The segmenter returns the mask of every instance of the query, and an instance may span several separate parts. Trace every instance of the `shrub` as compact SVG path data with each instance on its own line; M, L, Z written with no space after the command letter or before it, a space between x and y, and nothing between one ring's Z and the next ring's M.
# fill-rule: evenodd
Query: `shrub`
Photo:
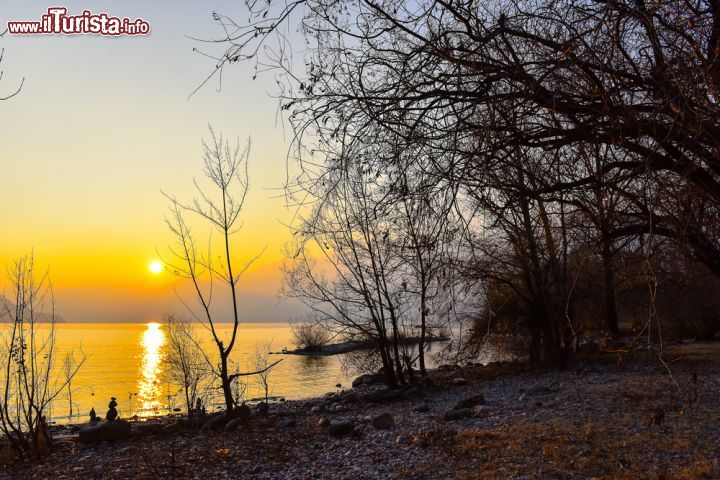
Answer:
M323 325L316 323L300 323L296 324L292 324L291 328L293 336L293 343L299 348L309 351L319 351L324 346L328 344L331 338L331 334Z

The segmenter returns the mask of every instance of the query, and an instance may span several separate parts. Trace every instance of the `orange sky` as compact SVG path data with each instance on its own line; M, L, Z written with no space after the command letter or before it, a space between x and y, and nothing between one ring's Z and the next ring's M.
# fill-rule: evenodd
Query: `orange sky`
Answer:
M214 67L214 62L192 51L197 44L184 35L212 38L220 34L211 18L212 11L241 15L240 5L232 1L184 2L124 1L65 2L71 14L86 8L119 16L141 17L151 22L152 34L147 37L2 37L0 47L5 49L2 89L14 87L25 76L25 85L19 95L0 104L0 230L0 265L33 250L40 265L49 265L61 315L68 321L149 321L163 312L180 308L172 290L179 280L167 272L153 276L147 267L172 241L163 220L168 207L160 189L182 198L192 198L192 179L201 173L201 137L208 135L208 122L228 137L253 138L250 160L251 189L244 218L245 228L234 241L239 257L247 259L266 247L265 254L247 273L241 285L247 321L287 320L295 310L276 301L283 244L291 237L283 224L289 220L281 190L285 177L286 134L276 116L277 102L267 94L274 91L274 79L269 75L252 82L250 67L242 64L225 73L221 92L213 81L188 100L188 96ZM47 4L24 0L5 0L0 8L0 20L35 20L45 11Z

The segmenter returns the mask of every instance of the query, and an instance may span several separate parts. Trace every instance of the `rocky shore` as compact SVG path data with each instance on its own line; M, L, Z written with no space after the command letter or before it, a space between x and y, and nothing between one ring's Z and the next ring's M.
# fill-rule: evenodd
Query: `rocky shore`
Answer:
M267 418L255 407L230 424L222 417L166 418L131 424L129 438L81 444L76 433L58 436L52 450L40 460L19 465L7 463L0 472L0 478L29 479L238 479L584 479L588 478L669 479L720 478L720 360L716 356L696 358L687 355L668 364L669 370L659 362L628 358L618 363L614 354L571 363L566 371L530 369L517 363L463 368L444 367L409 389L387 391L369 378L356 382L356 387L312 399L271 404Z

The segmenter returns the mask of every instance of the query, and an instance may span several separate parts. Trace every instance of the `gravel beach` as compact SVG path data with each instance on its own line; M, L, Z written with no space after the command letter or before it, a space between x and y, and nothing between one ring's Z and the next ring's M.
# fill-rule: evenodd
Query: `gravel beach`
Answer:
M461 368L445 367L437 370L426 380L403 391L385 391L379 384L339 390L319 398L271 404L268 418L253 411L246 424L227 426L212 417L192 422L166 418L134 425L131 439L86 445L79 443L71 432L59 440L47 456L31 465L6 465L0 477L23 479L157 479L161 478L218 479L228 478L255 479L546 479L625 478L629 479L720 478L720 361L716 358L677 358L666 366L659 362L628 358L619 366L611 355L572 363L567 370L532 370L522 365L506 364Z

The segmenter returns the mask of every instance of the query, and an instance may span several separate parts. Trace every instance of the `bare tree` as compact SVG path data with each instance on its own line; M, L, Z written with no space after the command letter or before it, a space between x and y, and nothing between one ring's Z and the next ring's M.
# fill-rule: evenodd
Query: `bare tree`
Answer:
M270 354L271 344L267 342L255 344L255 349L253 361L253 370L260 372L255 377L257 385L264 397L265 404L268 404L270 391L270 375L271 371L270 364Z
M375 177L363 167L333 169L319 181L307 182L314 187L306 191L307 195L318 200L314 209L299 222L296 234L296 242L284 268L285 276L283 293L289 297L298 299L310 308L321 321L326 321L336 334L348 340L374 343L379 353L387 384L393 387L406 382L402 372L406 364L403 338L408 336L409 327L406 323L408 305L403 299L404 292L401 286L402 260L396 251L398 240L390 218L394 213L393 206L383 200L389 193L375 181Z
M172 314L167 314L164 319L165 327L165 333L167 337L167 353L165 359L167 367L166 371L171 384L181 386L184 395L187 414L199 413L194 411L197 399L201 398L205 390L209 387L208 380L212 372L212 364L198 343L197 331L189 319Z
M72 381L76 372L77 362L74 356L74 352L70 351L65 356L62 363L62 374L65 382L69 407L69 418L72 418L73 414L73 394Z
M203 189L198 181L194 182L198 195L191 203L183 203L172 196L165 194L171 205L171 217L166 221L177 242L171 250L176 260L168 262L169 268L178 275L191 281L200 310L199 314L193 313L194 318L208 328L217 350L217 362L213 364L213 370L219 379L227 415L232 415L234 404L232 384L237 377L244 374L229 372L229 359L236 342L240 317L240 309L237 286L241 276L260 255L242 264L238 264L234 239L242 225L239 218L244 206L249 187L248 169L249 143L242 149L239 142L232 144L210 128L210 142L203 142L203 172L210 185L209 189ZM213 255L210 245L205 253L199 250L197 239L191 230L186 215L191 215L220 235L221 255ZM212 310L213 290L215 281L226 288L229 296L231 328L229 338L224 338L218 330L218 324L227 319Z
M297 234L327 240L333 263L339 258L335 232L348 232L344 247L363 237L364 229L388 234L391 243L421 251L411 228L387 229L386 224L397 225L389 209L403 207L402 196L386 194L378 185L401 185L399 172L411 165L436 177L428 183L453 201L456 215L463 219L463 242L455 265L484 287L474 290L465 279L456 284L467 291L499 291L519 307L517 323L530 332L533 360L562 357L580 314L580 290L601 298L601 329L619 334L621 316L616 288L623 261L640 251L648 258L656 254L658 236L674 242L676 250L720 276L720 125L719 82L720 10L714 2L626 1L587 3L564 0L447 3L441 0L332 2L321 0L300 0L296 2L246 2L251 21L241 24L219 14L215 18L227 31L215 72L240 59L274 69L282 81L281 106L293 128L300 174L288 187L289 198L314 203L314 213ZM304 284L293 277L303 296L349 324L359 302L330 279L316 278ZM397 319L407 315L407 302L395 288L374 289L375 303ZM297 20L309 46L302 62L294 62L281 26ZM416 254L415 263L385 263L387 284L396 287L408 268L424 263ZM345 285L359 284L374 267L363 265L370 255L347 259L363 267L348 269ZM373 188L372 196L357 188L348 195L337 187L358 171ZM373 226L332 220L369 204ZM578 288L593 279L582 266L594 264L597 256L602 274L598 292ZM372 249L376 257L388 245Z
M17 453L23 455L38 454L49 440L46 415L53 401L63 392L84 362L84 357L67 364L65 374L56 376L56 323L53 294L47 273L37 275L34 258L31 254L16 260L8 270L10 289L2 298L2 317L6 323L3 327L0 362L2 385L0 389L0 429Z

